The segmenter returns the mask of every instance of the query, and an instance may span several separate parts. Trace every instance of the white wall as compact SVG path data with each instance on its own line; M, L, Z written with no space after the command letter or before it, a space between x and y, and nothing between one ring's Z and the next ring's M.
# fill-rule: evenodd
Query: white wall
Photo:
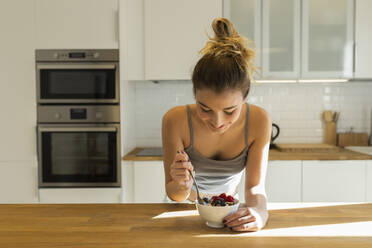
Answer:
M261 106L269 112L274 123L278 124L282 130L276 142L295 142L314 143L323 141L323 122L321 116L322 111L327 109L341 111L338 127L339 132L348 131L352 125L355 132L370 132L370 115L372 108L372 82L349 82L347 83L326 83L276 84L253 84L249 97L248 102ZM161 146L161 118L168 109L174 106L195 103L191 81L164 81L157 84L146 81L139 81L130 83L135 84L136 104L135 120L136 134L136 143L137 147Z

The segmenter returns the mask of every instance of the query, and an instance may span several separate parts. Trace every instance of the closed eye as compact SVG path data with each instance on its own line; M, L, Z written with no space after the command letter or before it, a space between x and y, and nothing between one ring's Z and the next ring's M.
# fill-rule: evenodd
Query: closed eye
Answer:
M211 110L208 110L201 107L201 109L202 111L208 113L206 112L211 112Z
M231 112L223 111L226 113L224 114L231 115L236 111L234 109L233 111L229 111Z

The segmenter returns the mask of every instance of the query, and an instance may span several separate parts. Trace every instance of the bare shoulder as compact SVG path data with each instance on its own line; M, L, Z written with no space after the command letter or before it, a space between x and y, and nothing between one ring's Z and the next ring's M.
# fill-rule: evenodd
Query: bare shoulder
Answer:
M185 114L187 110L187 106L177 106L168 110L164 115L162 120L164 125L165 124L176 125L183 124L185 120Z
M187 137L187 133L184 131L187 130L187 106L178 106L172 108L165 113L162 120L162 143L164 155L164 159L169 162L173 159L173 155L175 154L177 150L182 150L185 146L185 140Z
M162 130L163 134L167 133L173 135L167 135L167 137L171 137L181 139L183 144L187 136L187 132L186 134L185 130L188 130L187 117L187 106L176 106L167 111L164 115L162 121Z
M270 116L266 110L256 105L250 104L250 109L251 107L250 114L251 118L250 119L250 124L253 129L254 132L252 132L254 136L259 137L264 137L266 138L271 136L271 132L272 122Z

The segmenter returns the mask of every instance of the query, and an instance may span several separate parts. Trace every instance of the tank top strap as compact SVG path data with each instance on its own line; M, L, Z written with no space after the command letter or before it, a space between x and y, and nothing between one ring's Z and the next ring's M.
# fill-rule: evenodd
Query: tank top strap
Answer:
M247 108L246 118L245 133L245 143L247 147L248 145L248 126L250 110L250 105L247 103L246 102Z
M187 111L188 121L190 132L190 146L193 146L193 130L191 116L191 109L189 105L187 105Z

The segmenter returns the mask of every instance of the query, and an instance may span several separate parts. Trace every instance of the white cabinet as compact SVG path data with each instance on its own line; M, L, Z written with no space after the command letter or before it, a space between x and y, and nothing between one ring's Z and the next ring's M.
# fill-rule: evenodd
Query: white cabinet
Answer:
M267 172L266 183L266 191L268 199L268 202L302 202L302 161L284 161L269 161Z
M297 0L287 0L277 1L263 0L263 29L263 47L262 51L263 55L263 77L268 79L283 78L298 78L300 70L300 20L301 2Z
M284 161L269 161L267 171L265 186L268 202L301 202L302 198L302 161ZM245 172L244 172L240 183L238 186L238 191L239 197L241 202L245 202L244 196L245 188Z
M40 203L120 203L121 201L120 196L121 198L121 188L43 188L39 189L39 193Z
M36 47L40 49L118 49L118 0L62 0L36 0L36 42ZM23 5L22 8L31 12L35 8L25 8Z
M230 18L242 30L250 30L247 37L252 36L252 30L262 30L262 41L256 40L258 54L262 53L262 75L264 79L286 79L309 78L352 78L353 66L353 50L354 0L283 0L239 1L231 0L227 6L228 10L224 10L226 16ZM258 22L253 21L253 16L257 15L262 12L262 23L260 27ZM261 10L257 10L254 6L260 6L261 2ZM253 28L252 23L259 25Z
M303 202L348 202L352 201L357 202L365 201L366 184L365 175L365 161L353 161L349 160L345 161L340 160L338 161L303 161Z
M302 76L310 78L325 78L329 77L348 78L352 78L353 66L353 46L354 4L354 0L330 0L326 1L320 0L302 0Z
M0 203L38 203L37 176L37 164L36 160L34 161L20 161L4 162L0 162Z
M372 39L371 25L372 21L372 17L371 13L372 7L372 1L368 0L356 0L355 21L355 71L354 78L372 78L372 72L371 68L372 60L372 48L370 42Z
M224 0L223 11L223 16L231 20L237 30L239 34L244 36L254 43L247 44L252 48L256 49L257 52L255 60L255 65L261 68L261 10L262 0Z
M209 29L209 34L212 35L211 28L211 24L214 18L222 16L222 0L205 0L201 1L197 0L180 1L168 0L145 0L145 10L144 14L145 18L145 79L150 80L184 79L190 81L192 70L199 57L198 53L204 46L208 38L206 33Z
M0 27L1 33L0 44L0 74L1 78L0 85L0 102L1 124L0 135L1 139L0 146L0 161L13 161L17 160L30 161L36 160L36 105L34 48L35 44L34 34L35 28L34 20L35 16L33 11L35 2L27 0L2 0L0 3Z
M144 4L142 0L119 0L119 38L120 60L120 76L121 80L144 80L145 71L144 62ZM121 99L125 101L125 97Z
M366 161L366 201L368 202L372 202L372 161L370 160L368 161Z
M135 203L159 203L166 202L165 180L163 162L161 161L148 161L144 162L134 162L133 195L133 199Z

